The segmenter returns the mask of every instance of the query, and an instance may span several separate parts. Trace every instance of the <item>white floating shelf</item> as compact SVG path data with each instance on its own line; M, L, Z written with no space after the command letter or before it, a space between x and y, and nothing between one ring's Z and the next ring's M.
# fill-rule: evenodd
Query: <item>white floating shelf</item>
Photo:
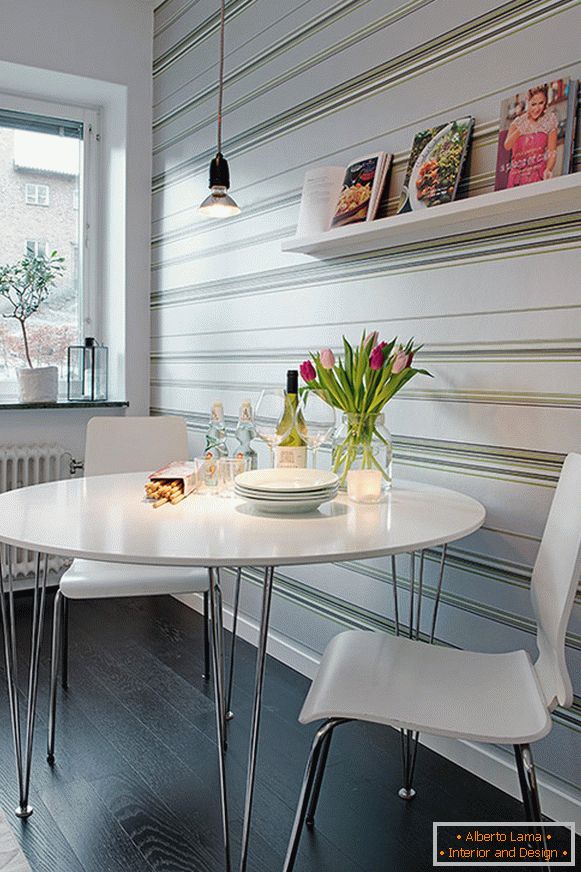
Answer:
M446 204L375 220L340 227L308 237L295 237L282 242L282 250L324 258L350 255L432 240L462 233L469 233L494 227L581 211L581 171L550 180L534 183L521 187L484 194Z

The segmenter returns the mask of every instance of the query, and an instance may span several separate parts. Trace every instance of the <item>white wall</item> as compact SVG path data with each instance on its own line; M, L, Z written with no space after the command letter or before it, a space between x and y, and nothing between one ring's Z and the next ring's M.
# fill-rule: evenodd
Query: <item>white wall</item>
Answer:
M346 0L228 0L224 152L230 163L234 197L243 209L234 220L207 223L195 213L207 186L207 167L215 142L217 20L214 0L167 0L157 12L154 55L152 408L187 416L198 449L212 399L222 398L231 423L242 399L266 384L282 384L286 367L300 363L308 350L338 344L343 331L352 339L366 326L426 343L420 361L436 375L433 381L416 379L386 410L395 441L396 474L458 489L479 498L489 510L485 529L452 547L437 635L442 643L491 651L524 647L534 654L534 626L528 595L531 569L564 453L581 448L581 347L579 277L581 230L578 215L484 232L475 240L460 231L445 241L347 261L319 262L280 251L280 240L294 233L304 169L317 163L342 164L377 147L396 153L390 193L395 203L414 132L471 111L477 119L467 187L470 195L492 190L500 99L530 83L568 74L579 78L579 2L544 0L510 4L499 0L368 0L359 3ZM278 573L273 619L277 655L309 669L332 635L346 626L391 628L393 615L386 561L298 568ZM567 655L577 694L573 710L554 712L554 730L535 750L546 783L554 776L565 796L578 796L581 726L581 612L578 599L569 631ZM251 627L258 610L258 576L250 574L244 601L246 627ZM436 563L430 554L427 586L434 586Z
M107 327L110 336L117 330L117 348L126 345L124 381L112 399L127 399L130 403L130 414L146 414L149 407L148 347L149 343L149 260L151 163L151 87L152 7L141 0L2 0L0 35L0 90L82 104L92 94L91 104L104 107L104 134L125 148L125 204L117 205L110 220L123 221L120 232L125 236L125 252L106 251L104 286L108 283L110 300L105 307L116 316ZM45 412L18 412L0 411L3 435L32 442L41 437L48 418ZM68 410L50 414L51 431L80 445L88 413ZM125 305L115 308L115 295L125 294Z

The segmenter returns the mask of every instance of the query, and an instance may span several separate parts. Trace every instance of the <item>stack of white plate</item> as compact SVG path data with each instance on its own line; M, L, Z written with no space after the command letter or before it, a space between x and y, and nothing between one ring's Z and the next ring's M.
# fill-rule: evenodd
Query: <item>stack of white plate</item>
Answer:
M239 474L235 480L235 493L262 511L269 513L298 513L312 511L325 502L331 500L338 494L339 480L336 474L314 469L298 469L281 468L277 469L255 470Z

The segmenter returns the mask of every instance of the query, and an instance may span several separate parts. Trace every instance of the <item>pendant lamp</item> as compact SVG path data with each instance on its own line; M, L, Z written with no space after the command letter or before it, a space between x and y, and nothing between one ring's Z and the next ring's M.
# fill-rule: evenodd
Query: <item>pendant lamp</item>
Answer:
M209 180L210 195L203 201L199 208L199 212L210 218L223 218L230 217L239 213L240 209L228 192L230 181L228 164L222 153L222 112L224 81L224 46L225 24L225 0L220 0L220 51L219 76L217 126L217 152L210 165Z

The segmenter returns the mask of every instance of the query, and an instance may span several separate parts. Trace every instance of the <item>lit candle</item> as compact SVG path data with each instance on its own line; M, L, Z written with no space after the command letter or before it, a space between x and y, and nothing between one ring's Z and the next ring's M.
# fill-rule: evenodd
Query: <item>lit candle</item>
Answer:
M347 475L347 488L348 496L353 502L367 503L378 502L382 496L382 475L379 470L369 469L360 470L350 470Z

